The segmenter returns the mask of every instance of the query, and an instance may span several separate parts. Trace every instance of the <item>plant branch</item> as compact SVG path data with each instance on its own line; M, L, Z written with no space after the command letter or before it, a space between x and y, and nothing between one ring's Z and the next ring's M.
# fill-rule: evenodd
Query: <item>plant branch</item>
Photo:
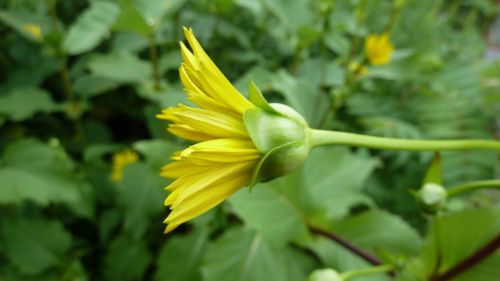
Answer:
M450 188L447 193L448 197L452 197L467 192L469 192L481 189L500 189L500 180L497 180L494 179L490 180L486 180L474 181L470 182Z
M310 129L311 143L313 147L325 145L346 145L376 149L398 150L421 151L459 150L495 150L500 151L500 141L488 140L418 140L402 139L379 137L343 132Z
M473 267L488 257L500 248L500 233L481 248L471 255L448 270L442 274L436 275L429 280L433 281L446 281L451 280L462 273Z
M363 249L360 248L348 241L334 234L318 228L310 226L309 228L311 232L325 237L330 239L336 242L342 246L356 255L360 257L369 263L376 266L382 265L382 261L378 258L372 255Z

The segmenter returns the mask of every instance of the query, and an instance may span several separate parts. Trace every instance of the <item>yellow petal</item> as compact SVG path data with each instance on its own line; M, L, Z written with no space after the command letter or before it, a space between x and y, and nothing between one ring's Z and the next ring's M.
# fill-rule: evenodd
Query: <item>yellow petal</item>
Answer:
M173 210L165 220L167 224L166 232L169 232L179 225L205 212L219 204L235 192L250 182L250 175L244 175L246 176L236 177L226 181L222 182L218 185L213 185L206 188L201 191L196 198L189 198L181 205Z

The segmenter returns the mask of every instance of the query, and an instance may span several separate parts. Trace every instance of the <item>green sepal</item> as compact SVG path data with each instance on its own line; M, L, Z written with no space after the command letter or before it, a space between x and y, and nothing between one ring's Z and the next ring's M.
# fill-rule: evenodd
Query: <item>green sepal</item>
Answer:
M263 156L257 164L253 171L252 178L249 188L251 190L256 183L261 182L265 182L286 174L301 166L308 156L309 148L299 141L297 142L292 142L281 145L272 149Z
M430 183L434 183L442 186L443 184L442 167L440 154L436 153L434 158L427 171L424 179L423 184Z
M249 100L256 106L266 111L271 112L278 114L279 114L266 100L260 90L253 81L250 81L249 86Z

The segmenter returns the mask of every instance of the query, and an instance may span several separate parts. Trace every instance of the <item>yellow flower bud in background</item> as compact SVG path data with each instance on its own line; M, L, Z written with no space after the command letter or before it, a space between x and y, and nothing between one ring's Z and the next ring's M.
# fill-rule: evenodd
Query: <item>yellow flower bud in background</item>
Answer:
M42 40L43 36L42 30L40 26L35 24L27 23L22 26L23 30L30 34L33 37L37 40Z

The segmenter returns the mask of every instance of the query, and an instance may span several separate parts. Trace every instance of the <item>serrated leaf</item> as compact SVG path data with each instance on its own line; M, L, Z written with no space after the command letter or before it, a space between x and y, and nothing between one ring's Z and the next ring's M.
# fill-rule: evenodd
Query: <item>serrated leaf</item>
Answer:
M246 228L240 227L230 230L209 246L203 262L202 275L204 281L232 281L236 280L247 281L259 281L264 280L283 281L287 280L287 274L283 255L273 249L269 243L258 233Z
M356 215L347 217L333 224L332 231L344 238L365 249L381 250L403 255L413 255L417 254L422 244L422 239L414 229L398 216L389 213L381 210L370 210Z
M163 191L163 185L157 171L152 169L143 163L136 163L129 166L125 167L123 180L119 182L118 186L119 192L117 200L119 205L124 208L125 215L124 228L136 239L143 235L149 225L152 221L151 216L158 214L164 209L163 202L165 195ZM155 222L160 224L160 221Z
M200 267L202 258L208 244L208 233L206 229L202 228L200 230L185 236L175 236L168 240L161 249L156 264L158 269L155 274L155 280L162 281L162 280L179 281L194 281L201 280L201 273L199 267Z
M125 281L132 280L142 280L147 267L150 263L152 258L151 254L142 240L135 240L127 236L122 235L118 237L110 244L104 260L103 271L108 280L121 280Z
M61 265L65 263L65 259L64 255L68 250L72 242L71 236L63 227L61 223L56 221L36 220L24 220L10 220L2 221L2 233L5 244L6 253L10 260L22 273L29 274L38 274L51 267Z
M140 82L146 80L151 77L151 68L148 62L140 59L131 53L125 52L115 52L108 54L98 54L91 57L88 64L89 68L95 76L105 78L114 81L124 83Z
M250 226L261 232L263 236L275 246L283 246L294 238L307 234L307 227L305 223L305 213L288 198L292 196L287 193L293 193L298 185L288 187L288 189L280 189L271 183L259 184L253 189L251 193L245 189L241 190L231 197L230 201L236 213Z
M500 232L500 207L468 210L436 218L421 254L422 267L420 270L424 275L429 276L436 272L442 273L449 269L482 247L489 241L497 236ZM500 253L495 253L491 257L468 270L454 279L464 281L468 280L483 281L491 280L491 276L500 276L500 267L492 261L498 261L500 258ZM492 273L491 275L483 273Z
M20 121L31 118L35 114L39 112L49 113L56 110L59 108L52 100L49 93L44 90L36 88L19 88L13 90L5 95L0 96L0 115L4 115L9 119L15 121Z
M316 148L312 152L305 164L304 171L305 180L304 187L308 189L318 207L324 210L326 217L332 219L339 218L348 213L349 208L357 204L363 204L370 205L373 203L370 197L362 192L364 183L372 173L377 161L362 153L355 154L344 148Z
M117 5L108 1L93 1L90 7L86 11L82 13L76 21L70 28L66 37L63 43L63 47L68 54L75 55L91 50L99 44L108 34L110 28L116 19L120 11Z
M8 146L4 152L0 166L0 181L2 184L0 187L0 203L5 204L20 203L24 201L32 201L41 205L46 205L51 202L62 202L70 204L76 202L80 197L77 184L74 179L73 164L64 152L58 148L52 147L35 140L29 139L19 141Z

